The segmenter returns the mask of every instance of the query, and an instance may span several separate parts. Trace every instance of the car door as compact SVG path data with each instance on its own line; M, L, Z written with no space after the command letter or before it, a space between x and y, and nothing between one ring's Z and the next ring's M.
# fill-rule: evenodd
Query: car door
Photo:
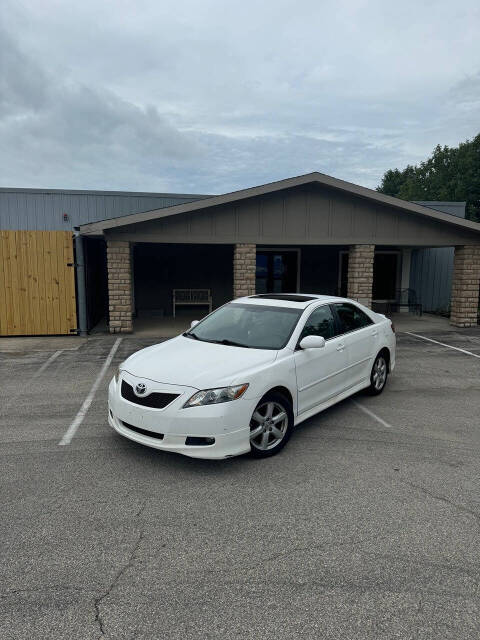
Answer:
M334 303L332 306L337 316L342 336L348 355L348 386L354 386L369 379L377 342L378 328L371 318L362 310L352 303Z
M307 335L317 335L325 338L325 348L300 349L298 345L294 355L297 381L298 397L298 413L303 413L339 394L345 386L346 369L348 365L347 353L343 336L338 336L336 320L334 313L328 304L316 308L307 319L300 335L298 343Z

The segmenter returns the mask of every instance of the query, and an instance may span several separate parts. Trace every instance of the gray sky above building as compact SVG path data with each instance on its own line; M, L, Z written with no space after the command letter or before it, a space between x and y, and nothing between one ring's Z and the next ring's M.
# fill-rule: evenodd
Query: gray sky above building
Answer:
M422 161L437 143L452 145L477 134L480 120L480 6L477 0L451 1L313 0L278 0L230 2L223 0L102 1L4 0L0 41L0 186L220 193L317 170L368 187L376 187L386 169Z

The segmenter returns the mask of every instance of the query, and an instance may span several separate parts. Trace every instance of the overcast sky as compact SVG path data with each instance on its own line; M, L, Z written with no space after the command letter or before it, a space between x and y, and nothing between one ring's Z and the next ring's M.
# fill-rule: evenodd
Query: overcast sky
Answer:
M437 143L453 145L480 132L480 3L476 0L402 0L240 0L80 0L3 0L0 39L0 186L220 193L316 170L369 187L377 186L385 170L426 159Z

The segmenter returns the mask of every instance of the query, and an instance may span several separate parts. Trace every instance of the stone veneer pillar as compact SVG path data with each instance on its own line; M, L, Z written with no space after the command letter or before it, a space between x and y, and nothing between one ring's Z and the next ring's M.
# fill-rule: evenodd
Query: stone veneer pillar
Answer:
M233 297L236 298L255 294L256 262L256 244L244 243L235 244L234 250L233 271Z
M469 327L477 325L477 319L479 300L480 272L480 246L473 245L469 246L459 246L455 247L451 302L451 308L450 323L455 326L460 327Z
M375 245L353 245L349 248L347 297L354 299L370 308L372 304L373 272L374 256Z
M109 310L109 329L110 333L130 333L132 330L132 294L131 271L131 260L130 243L127 241L117 241L107 240L107 260L108 282Z

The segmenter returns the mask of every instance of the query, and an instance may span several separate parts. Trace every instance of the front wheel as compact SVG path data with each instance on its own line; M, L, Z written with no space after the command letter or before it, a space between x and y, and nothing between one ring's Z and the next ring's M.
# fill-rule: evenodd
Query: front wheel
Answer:
M251 454L255 457L266 457L274 455L280 451L287 443L291 435L293 427L293 409L291 403L280 393L272 392L263 397L258 404L252 416L250 423L250 434Z
M383 390L386 384L388 376L388 367L386 358L384 354L380 353L376 358L373 365L370 378L370 385L367 390L372 395L379 395Z

